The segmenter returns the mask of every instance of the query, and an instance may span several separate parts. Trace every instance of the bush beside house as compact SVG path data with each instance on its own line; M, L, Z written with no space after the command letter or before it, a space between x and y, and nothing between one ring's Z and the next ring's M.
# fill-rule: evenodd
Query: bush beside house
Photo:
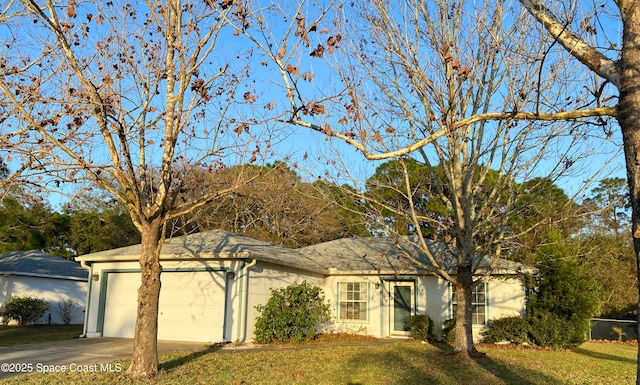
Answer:
M484 333L484 337L483 341L487 343L497 343L507 341L516 344L523 344L531 342L531 326L528 320L518 316L511 316L493 320L489 323L488 328Z
M297 282L284 288L271 289L271 296L266 304L255 307L261 313L256 320L255 331L256 341L262 344L267 344L274 341L283 342L289 341L298 342L312 339L318 335L330 320L330 304L326 302L321 288L311 285L307 280L299 284Z
M435 337L432 332L433 324L430 318L425 314L417 314L409 317L406 323L407 326L410 330L410 337L420 340L426 341Z
M542 247L537 254L537 274L525 278L529 293L526 318L510 317L494 320L489 325L488 330L484 332L484 342L492 342L507 341L518 344L530 342L542 347L563 348L575 346L585 341L588 335L590 319L594 316L599 304L598 292L595 288L596 284L579 263L567 245L556 240Z
M3 319L8 319L15 320L19 326L34 322L43 316L51 307L49 303L43 299L36 298L32 296L27 295L23 296L12 296L8 302L3 305L2 314Z

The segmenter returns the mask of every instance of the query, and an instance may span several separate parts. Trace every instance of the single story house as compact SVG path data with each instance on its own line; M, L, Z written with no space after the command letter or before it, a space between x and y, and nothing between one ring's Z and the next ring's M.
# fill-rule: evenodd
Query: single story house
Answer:
M0 255L0 308L13 296L24 296L28 295L48 301L51 306L50 310L36 323L65 324L64 318L74 324L81 324L84 320L84 311L87 292L88 272L75 262L37 250L29 251L15 251ZM5 318L2 322L10 322Z
M455 294L449 283L407 259L401 249L429 265L429 260L412 245L409 238L392 239L383 237L347 238L298 249L289 249L222 230L215 230L167 240L161 251L160 260L162 267L158 339L211 342L252 341L256 316L256 305L265 304L270 296L270 290L306 280L322 288L335 314L333 330L382 337L406 336L405 320L409 314L428 314L437 326L454 316ZM139 245L80 256L76 259L90 271L85 327L85 336L133 337L136 316L137 290L140 284ZM501 259L493 276L478 286L474 294L474 321L476 338L488 320L508 315L522 315L525 308L525 289L516 275L524 269L522 265ZM443 264L450 269L454 261L442 246L440 251L435 243L428 243Z

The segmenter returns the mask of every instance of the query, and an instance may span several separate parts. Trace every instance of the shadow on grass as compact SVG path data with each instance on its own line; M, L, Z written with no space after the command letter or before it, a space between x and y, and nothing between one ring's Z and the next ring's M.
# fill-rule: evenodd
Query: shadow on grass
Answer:
M558 382L558 379L535 370L530 369L520 366L506 365L495 360L488 356L478 357L472 358L476 363L486 371L508 384L516 384L529 385L555 383Z
M378 381L409 385L414 384L437 384L466 383L470 384L479 383L487 384L499 381L507 384L530 385L556 383L558 379L541 372L520 366L506 365L486 356L475 358L468 358L453 354L450 346L445 344L425 345L407 342L397 344L392 348L383 351L365 352L355 356L347 365L354 373L347 385L361 385ZM379 373L389 378L375 378L375 371L379 368L387 368L386 372Z
M24 325L20 326L16 325L4 325L0 326L0 346L8 346L20 344L25 344L46 342L64 340L70 340L76 338L82 333L83 325L77 325Z
M414 349L409 348L405 349L398 347L405 344L399 343L393 346L383 350L377 349L370 351L364 351L353 356L349 362L345 363L345 368L349 373L350 380L345 383L348 385L361 385L373 383L418 384L440 384L441 382L437 374L432 372L429 360L422 360Z
M217 352L225 346L226 344L218 343L201 350L194 351L187 355L164 362L159 364L159 370L170 370L181 366L189 362L197 359L205 355Z
M538 371L519 366L510 365L506 365L497 361L485 354L467 359L472 360L484 370L507 384L516 384L531 385L553 383L558 381L557 378L547 375ZM445 343L436 343L435 345L446 354L450 355L454 355L452 346Z
M571 350L577 353L593 358L597 359L614 361L624 363L629 363L636 364L637 360L634 358L628 358L610 354L598 352L596 352L586 349L578 347Z

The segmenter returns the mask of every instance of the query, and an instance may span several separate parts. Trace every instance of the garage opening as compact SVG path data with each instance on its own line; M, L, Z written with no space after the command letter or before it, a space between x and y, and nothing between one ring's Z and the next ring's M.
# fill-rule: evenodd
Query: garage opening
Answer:
M158 340L167 340L203 342L219 342L224 340L225 308L227 295L225 271L164 271L161 276L162 286L160 296L158 326ZM137 291L141 281L141 274L137 272L109 272L106 276L106 289L102 335L108 337L133 338L137 311Z

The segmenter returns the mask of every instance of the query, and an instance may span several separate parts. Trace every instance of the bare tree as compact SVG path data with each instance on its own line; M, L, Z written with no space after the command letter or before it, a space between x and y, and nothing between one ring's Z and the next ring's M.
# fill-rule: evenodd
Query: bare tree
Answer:
M596 5L591 9L577 9L574 2L555 2L552 6L536 0L519 0L522 5L548 32L551 37L569 54L586 68L617 90L618 94L615 98L607 100L600 97L600 93L594 93L597 104L605 106L612 111L611 116L615 116L620 127L626 163L627 181L630 189L632 214L631 216L633 244L637 263L640 264L640 161L640 124L640 42L637 37L640 32L640 1L630 0L616 0ZM636 383L640 385L640 349L639 347L637 366ZM640 321L640 291L637 312ZM570 110L566 112L579 113L580 109Z
M370 160L395 159L394 176L374 187L394 191L407 205L395 206L378 196L362 191L358 196L379 211L369 217L379 221L388 236L397 233L397 217L417 235L415 243L429 258L431 263L424 266L448 281L457 289L457 320L455 350L469 356L477 353L472 336L472 291L497 264L511 240L544 222L543 218L514 233L508 222L523 207L524 181L538 178L539 184L553 183L562 176L581 171L581 162L593 149L590 143L599 143L585 118L613 115L616 109L603 107L574 111L587 98L590 87L577 91L568 98L561 90L569 84L560 79L585 78L585 72L576 72L562 56L546 57L551 40L522 13L518 13L509 2L391 1L355 1L337 8L333 25L323 28L302 12L291 18L286 37L279 39L289 45L272 46L256 41L279 70L291 114L284 122L308 128L351 145ZM443 256L432 253L427 237L449 246L458 259L453 271L446 266ZM419 209L420 204L436 204L442 209L438 212ZM315 93L306 86L310 79L322 91ZM417 178L411 163L417 161L422 166ZM314 71L314 66L330 65L332 70ZM348 164L343 164L342 176L351 172ZM575 124L563 123L568 118L579 119ZM337 158L331 161L337 167L340 163ZM389 212L396 220L389 222Z
M10 104L5 101L0 99L0 200L4 199L9 192L11 187L15 185L18 181L22 183L27 182L20 178L24 170L29 167L34 158L27 156L23 152L21 158L22 162L14 160L12 156L7 153L10 147L12 152L20 151L20 149L13 147L10 138L21 134L22 130L14 128L5 121L12 115L12 109ZM26 71L41 59L41 56L34 60L29 59L11 67L7 67L9 64L6 58L0 56L0 77L9 74L14 75ZM12 25L13 21L26 14L15 7L16 0L11 0L4 4L0 8L0 23L7 25ZM5 43L4 39L0 37L0 43ZM10 163L14 167L9 167Z
M6 37L2 45L0 73L0 107L10 115L3 122L2 153L24 164L22 175L51 188L96 185L106 190L125 206L141 236L142 252L140 258L142 281L139 289L133 358L127 374L132 377L147 377L157 374L157 319L161 269L159 257L168 222L235 190L252 178L240 173L222 186L214 186L205 193L191 195L193 200L178 200L191 168L210 170L214 173L230 164L254 162L269 155L269 130L266 124L258 126L263 107L255 107L259 96L250 80L251 52L233 34L232 23L246 29L247 15L241 2L226 1L108 2L84 2L48 0L23 0L15 2L5 14L14 15L9 22L0 24L0 36Z

